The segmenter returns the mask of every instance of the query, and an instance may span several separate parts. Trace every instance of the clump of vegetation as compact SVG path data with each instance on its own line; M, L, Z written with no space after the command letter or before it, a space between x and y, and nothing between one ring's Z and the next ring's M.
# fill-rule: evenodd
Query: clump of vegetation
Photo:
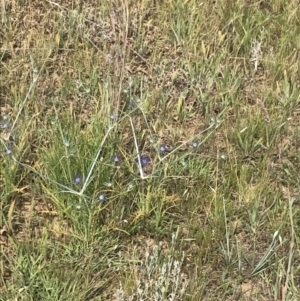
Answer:
M79 5L71 1L5 1L1 1L0 55L0 205L0 245L1 249L0 278L0 300L265 300L297 300L299 296L299 268L297 210L299 195L299 75L297 54L299 9L295 3L276 0L267 3L238 1L207 2L189 1L100 1L91 0Z
M188 279L181 270L184 259L184 252L181 259L177 260L171 255L166 256L166 255L161 256L163 253L160 247L156 244L151 248L149 241L144 256L144 258L139 265L133 266L133 270L131 274L135 276L135 279L131 279L131 282L136 285L132 293L127 298L122 283L120 283L120 287L116 292L116 300L120 301L129 300L166 300L180 300L184 295L188 283ZM171 246L174 246L176 237L173 233ZM132 290L132 284L129 283L129 289Z

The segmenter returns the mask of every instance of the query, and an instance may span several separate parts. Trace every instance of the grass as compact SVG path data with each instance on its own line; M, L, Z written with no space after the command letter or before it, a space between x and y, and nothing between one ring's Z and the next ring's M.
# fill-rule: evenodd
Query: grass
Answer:
M267 3L256 1L138 1L89 1L80 5L73 1L5 1L1 1L0 57L0 123L1 127L0 186L1 209L0 214L0 300L85 300L299 300L299 233L299 201L300 115L298 57L300 12L295 2L272 0Z

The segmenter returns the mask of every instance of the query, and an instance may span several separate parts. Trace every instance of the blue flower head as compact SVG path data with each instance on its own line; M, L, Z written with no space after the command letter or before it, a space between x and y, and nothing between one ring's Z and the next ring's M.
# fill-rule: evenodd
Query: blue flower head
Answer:
M140 162L142 167L144 167L148 166L151 162L151 160L149 156L143 155L141 156L140 157Z
M4 152L6 156L7 155L10 155L12 153L12 149L10 148L5 148Z
M112 157L112 162L116 164L120 163L121 159L119 155L118 154L114 154Z
M165 145L167 144L162 143L159 147L159 150L161 154L163 154L169 152L169 148Z
M113 122L117 122L118 118L118 115L116 113L112 113L110 114L110 118Z
M6 122L0 124L0 128L4 130L8 130L10 127L11 126L10 123Z
M132 110L136 107L135 106L134 102L130 101L129 101L126 106L127 106L127 109Z
M66 138L64 138L63 141L64 146L67 147L67 148L72 146L73 145L72 141Z
M78 174L76 175L75 175L74 179L74 183L77 185L81 183L82 181L82 177Z
M201 144L197 141L193 141L192 143L192 147L195 149L199 147L200 145Z
M108 198L107 199L107 194L104 192L100 192L98 196L97 200L102 203L106 202Z

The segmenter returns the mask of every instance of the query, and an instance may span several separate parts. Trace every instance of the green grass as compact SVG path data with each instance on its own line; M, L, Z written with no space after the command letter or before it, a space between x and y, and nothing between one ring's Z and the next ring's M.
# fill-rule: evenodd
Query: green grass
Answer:
M152 1L89 1L79 6L72 1L5 1L1 1L0 55L0 122L1 126L0 187L0 300L63 300L67 301L112 300L299 300L299 198L300 123L298 54L300 12L295 2L272 0L267 3L256 1ZM140 155L150 159L150 164L144 167L138 159ZM161 143L167 146L168 152L160 152ZM118 163L111 160L115 154L121 159Z

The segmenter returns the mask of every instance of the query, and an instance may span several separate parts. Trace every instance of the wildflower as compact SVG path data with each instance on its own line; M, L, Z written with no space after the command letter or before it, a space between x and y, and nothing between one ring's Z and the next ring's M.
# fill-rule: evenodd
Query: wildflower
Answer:
M165 145L167 144L162 143L159 147L159 150L161 154L163 154L169 152L169 148Z
M145 155L141 155L143 156L140 156L140 163L142 167L145 167L149 165L151 161L150 157Z
M13 151L9 148L5 148L4 152L6 156L7 155L10 155L12 152Z
M193 141L192 143L192 147L195 149L199 147L200 145L201 144L197 141Z
M112 162L117 164L120 163L121 159L119 155L115 154L112 156Z
M68 148L72 146L73 145L72 141L66 138L64 138L63 141L64 146Z
M110 115L110 119L115 122L118 120L118 115L114 113L111 113Z
M74 179L74 183L77 185L81 183L82 181L82 177L78 174L76 175L75 175Z
M107 201L107 194L104 192L100 192L100 193L97 199L99 202L103 203Z
M226 161L227 159L227 155L225 154L221 154L220 156L221 160L222 160Z
M0 128L4 130L8 130L10 127L10 123L6 122L0 124Z
M134 102L130 101L129 101L126 106L128 110L132 110L136 107L135 106Z

